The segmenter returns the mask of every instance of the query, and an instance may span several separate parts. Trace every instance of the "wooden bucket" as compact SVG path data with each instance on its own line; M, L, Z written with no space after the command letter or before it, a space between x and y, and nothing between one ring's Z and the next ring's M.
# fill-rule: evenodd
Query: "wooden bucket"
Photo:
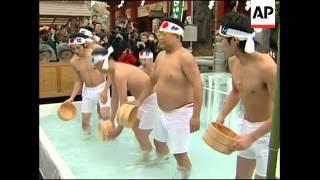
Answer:
M234 143L236 142L236 141L239 137L237 134L230 129L222 125L220 125L214 122L212 122L209 126L203 138L203 139L206 143L207 144L214 149L224 154L230 154L233 152L228 149L229 148L227 147Z
M124 104L119 108L118 117L119 118L118 120L119 124L123 126L128 128L132 128L135 123L137 119L137 112L138 108L135 106L131 104Z
M74 104L72 103L71 103L65 102L67 103L62 103L59 107L57 112L60 119L66 121L68 121L74 119L76 115L77 111L77 110Z

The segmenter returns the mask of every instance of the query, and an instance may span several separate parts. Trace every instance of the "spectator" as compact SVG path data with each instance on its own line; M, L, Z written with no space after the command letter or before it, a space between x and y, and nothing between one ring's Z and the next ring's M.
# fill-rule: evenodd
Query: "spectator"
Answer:
M148 40L148 33L144 32L140 34L140 41L137 42L137 46L139 50L140 53L143 49L147 48Z
M68 43L69 35L68 31L68 27L67 26L63 26L61 30L61 34L62 38L61 36L62 40L61 38L60 41Z
M46 44L50 45L54 51L57 56L57 51L56 51L57 49L56 48L59 43L58 42L56 35L56 29L55 27L51 27L50 30L50 32L48 40Z
M152 51L154 55L154 59L155 59L160 50L159 49L157 37L155 33L149 33L148 39L149 45L150 50Z
M69 22L69 29L68 33L71 34L77 33L79 30L79 23L77 18L76 17L72 17Z
M104 30L102 28L102 24L100 23L96 23L95 28L95 34L99 37L100 37L101 40L104 39L105 35Z
M53 44L51 44L49 35L50 35L46 29L41 29L39 33L39 41L40 45L39 50L39 56L40 62L55 61L57 60L56 55L56 54L53 47L51 45Z
M87 17L83 17L82 21L81 26L90 26L90 22L88 18Z
M97 21L97 16L95 15L94 14L91 18L91 23L88 25L91 26L93 28L95 28Z
M48 41L49 37L49 35L46 29L41 29L39 32L39 43L42 44L46 43Z

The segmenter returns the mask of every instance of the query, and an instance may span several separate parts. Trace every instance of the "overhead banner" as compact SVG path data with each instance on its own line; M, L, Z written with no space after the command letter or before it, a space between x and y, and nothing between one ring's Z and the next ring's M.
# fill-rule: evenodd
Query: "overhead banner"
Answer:
M174 0L175 1L171 1L171 5L172 9L171 14L172 12L171 17L172 17L181 21L182 21L184 8L184 1Z

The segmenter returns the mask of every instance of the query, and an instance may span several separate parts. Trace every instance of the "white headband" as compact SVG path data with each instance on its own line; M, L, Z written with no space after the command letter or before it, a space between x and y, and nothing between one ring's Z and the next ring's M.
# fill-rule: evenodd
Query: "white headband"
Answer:
M73 38L69 38L69 45L71 45L84 44L86 41L86 39L82 37L77 37Z
M162 23L159 30L161 32L167 32L177 34L183 37L184 33L184 32L183 28L176 24L168 21L166 21L162 22Z
M114 50L112 46L111 45L108 49L108 52L105 60L103 64L102 69L107 70L108 68L108 64L109 56L112 55L110 54L114 52Z
M150 51L141 51L139 54L139 59L153 59L153 53Z
M102 69L107 70L108 68L108 64L109 56L112 55L110 54L114 52L114 50L112 46L110 46L107 50L107 54L103 55L99 54L98 55L94 55L92 56L92 60L93 64L97 64L98 62L103 61Z
M106 59L107 59L107 54L105 55L99 54L97 55L92 55L92 60L93 64L97 64L98 62L103 61Z
M256 52L255 51L255 46L253 38L255 37L255 32L251 33L249 33L241 31L226 27L227 26L220 26L219 33L221 36L228 37L235 37L239 39L240 41L244 41L247 40L245 46L245 52L250 53Z
M101 41L100 40L100 38L98 36L94 35L93 34L91 31L84 28L80 28L79 33L86 35L86 36L91 37L89 38L87 38L86 41L90 43L94 42L93 41L93 40L97 42ZM92 38L93 39L89 39L91 38Z

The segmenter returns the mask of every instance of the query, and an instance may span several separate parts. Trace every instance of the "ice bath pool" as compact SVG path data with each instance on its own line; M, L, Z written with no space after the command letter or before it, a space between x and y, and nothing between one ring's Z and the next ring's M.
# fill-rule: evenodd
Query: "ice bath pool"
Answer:
M107 142L102 142L97 132L97 128L99 120L96 110L92 115L91 124L93 131L92 135L88 136L83 133L81 127L81 117L79 111L75 120L67 122L60 120L57 115L57 108L60 104L48 104L40 106L40 171L45 178L78 179L139 179L143 178L172 179L176 174L176 163L172 155L166 162L155 165L141 165L142 156L139 150L138 144L131 129L125 128L119 137L113 141ZM224 155L210 148L202 139L208 123L216 117L212 108L223 101L216 102L219 96L208 88L204 95L205 99L216 97L214 103L208 105L209 101L204 99L203 108L201 115L201 126L200 130L192 135L190 150L189 155L193 165L192 171L189 178L193 179L197 178L216 179L229 179L235 177L236 163L236 152L229 155ZM239 122L234 120L230 122L230 118L235 118L241 114L238 108L230 114L226 121L227 126L237 131ZM149 159L154 159L156 156L154 151ZM76 105L78 110L80 110L80 105L77 101ZM221 98L225 97L220 91ZM204 87L208 86L204 81ZM204 76L202 77L205 82Z

